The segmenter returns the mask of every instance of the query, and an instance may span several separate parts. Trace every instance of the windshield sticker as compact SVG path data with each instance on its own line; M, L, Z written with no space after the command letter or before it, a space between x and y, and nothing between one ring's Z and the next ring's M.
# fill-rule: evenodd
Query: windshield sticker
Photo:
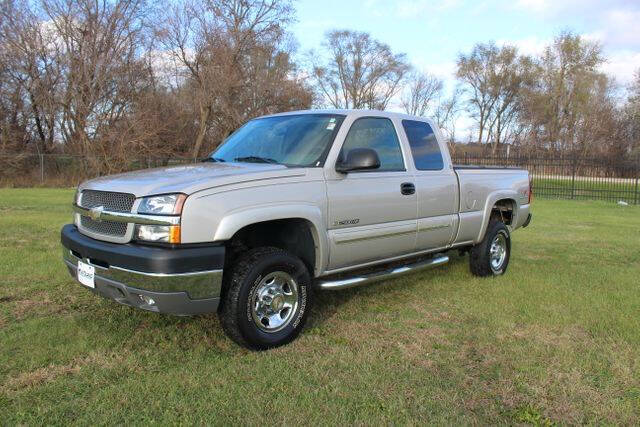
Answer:
M331 118L328 125L327 124L326 130L332 130L334 129L336 124L335 122L335 118Z

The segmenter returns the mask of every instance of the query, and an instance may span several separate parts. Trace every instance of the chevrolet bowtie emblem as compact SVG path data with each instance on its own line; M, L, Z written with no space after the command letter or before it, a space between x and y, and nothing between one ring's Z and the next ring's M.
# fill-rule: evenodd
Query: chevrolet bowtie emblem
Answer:
M100 218L105 207L101 206L96 206L98 207L94 207L89 210L89 217L94 220L96 221L100 221Z

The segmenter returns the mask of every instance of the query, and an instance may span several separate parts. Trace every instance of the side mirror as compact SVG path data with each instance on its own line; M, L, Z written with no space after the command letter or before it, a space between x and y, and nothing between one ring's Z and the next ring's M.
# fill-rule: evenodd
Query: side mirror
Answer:
M377 153L375 150L368 148L355 148L348 151L343 161L336 164L336 171L342 173L347 173L351 171L379 169L380 165L380 161Z

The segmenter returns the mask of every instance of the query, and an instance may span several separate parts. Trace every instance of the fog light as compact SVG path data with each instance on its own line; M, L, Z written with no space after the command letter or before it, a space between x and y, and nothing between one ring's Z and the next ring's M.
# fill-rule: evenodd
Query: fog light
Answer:
M147 305L155 305L155 300L149 297L144 295L141 295L139 296L143 303Z

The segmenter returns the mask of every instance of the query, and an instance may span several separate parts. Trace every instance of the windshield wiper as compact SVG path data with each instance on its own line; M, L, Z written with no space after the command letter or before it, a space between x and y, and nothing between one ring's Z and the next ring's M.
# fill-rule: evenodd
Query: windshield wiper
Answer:
M202 158L201 162L225 162L225 160L220 158L208 157L203 159Z
M278 164L279 162L271 158L268 158L256 156L248 156L244 157L238 157L234 159L234 161L239 162L259 163L263 163Z

